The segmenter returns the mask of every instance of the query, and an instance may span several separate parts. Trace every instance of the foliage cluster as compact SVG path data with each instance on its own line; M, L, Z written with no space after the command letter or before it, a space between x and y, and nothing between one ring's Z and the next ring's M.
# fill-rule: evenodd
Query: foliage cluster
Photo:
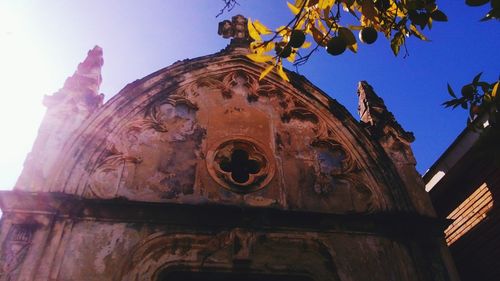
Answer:
M455 108L460 106L464 109L469 109L469 124L478 116L486 113L493 116L493 112L494 114L500 106L500 99L498 94L499 90L500 79L496 82L490 83L480 80L482 73L478 73L473 79L472 82L463 86L460 92L460 96L457 96L451 86L448 83L448 92L452 98L452 99L443 103L444 107L450 107Z
M252 53L247 56L254 61L270 64L261 74L261 79L266 76L274 67L283 79L289 81L283 69L283 60L287 60L295 66L299 66L305 63L320 47L324 47L328 53L335 56L341 54L347 49L355 53L358 51L358 41L353 32L359 32L359 42L370 44L376 41L379 33L383 34L390 42L390 47L395 55L399 55L402 45L407 56L406 39L414 37L420 40L429 41L423 31L431 29L435 21L448 21L447 16L443 11L439 10L435 0L297 0L293 3L286 3L294 16L288 23L273 30L269 28L258 20L249 20L248 25L249 34L254 41L250 47ZM481 6L490 3L491 9L482 20L500 19L500 0L464 0L468 6ZM228 8L234 7L235 0L224 0ZM306 38L312 39L310 43Z
M377 38L377 33L382 33L390 42L391 49L395 55L399 54L402 45L406 47L407 38L414 37L425 41L429 39L422 33L426 29L431 29L434 21L447 21L447 16L439 9L434 0L296 0L294 4L286 3L294 16L287 24L274 30L270 29L258 20L249 20L248 25L249 33L254 41L250 46L252 53L247 56L257 62L267 62L271 63L262 74L261 79L275 67L284 80L288 79L282 69L282 63L285 58L296 66L304 64L319 47L326 47L327 52L332 55L341 55L346 48L355 53L358 51L358 41L353 32L359 32L359 38L362 43L372 44ZM312 48L312 42L304 42L304 38L312 38L316 46Z

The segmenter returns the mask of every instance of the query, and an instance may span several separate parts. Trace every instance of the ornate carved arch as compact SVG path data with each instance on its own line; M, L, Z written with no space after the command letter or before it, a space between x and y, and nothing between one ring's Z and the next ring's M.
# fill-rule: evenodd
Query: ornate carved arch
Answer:
M214 234L155 233L137 244L129 256L124 258L122 269L114 280L127 281L158 281L158 277L163 273L170 270L236 272L240 269L250 273L280 274L287 275L306 276L313 280L340 280L336 270L335 262L330 248L319 239L298 234L294 235L277 233L267 233L237 228L226 231L222 231Z

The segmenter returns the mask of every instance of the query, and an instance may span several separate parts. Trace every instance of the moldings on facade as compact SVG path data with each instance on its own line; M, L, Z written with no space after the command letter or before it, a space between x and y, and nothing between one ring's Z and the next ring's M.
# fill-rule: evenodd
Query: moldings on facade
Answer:
M360 162L358 153L346 139L355 140L347 131L339 130L338 122L305 96L297 93L295 89L282 86L271 80L258 81L257 73L235 69L232 65L229 70L220 70L213 73L195 72L175 89L165 89L156 86L149 81L165 84L154 77L144 82L153 90L136 103L134 111L105 124L113 129L105 136L104 145L74 146L84 158L66 158L67 167L79 167L68 163L89 159L84 171L75 169L60 174L67 177L65 190L74 190L72 182L79 177L85 180L75 183L83 186L83 195L90 198L125 198L133 200L163 202L222 202L239 204L239 197L217 191L221 187L237 194L249 194L243 199L248 205L324 211L331 211L336 213L369 212L384 208L385 201L381 184L370 176L375 170L365 167L366 159ZM84 132L88 136L101 136L105 128L90 126L94 132ZM232 169L231 160L246 164L244 169Z
M441 233L442 222L437 220L419 189L419 177L411 160L410 135L404 131L366 83L359 85L360 111L363 123L357 121L338 103L301 76L289 72L290 83L284 83L276 72L271 72L261 81L258 76L266 66L257 64L246 57L250 41L245 17L237 16L219 25L219 33L233 40L227 48L216 54L180 62L131 83L102 106L99 92L102 50L96 47L60 93L48 101L49 110L32 153L15 190L0 192L0 206L3 212L0 230L0 281L27 281L70 280L163 281L184 272L254 274L261 276L281 276L287 280L315 281L402 280L408 281L455 280L453 267L447 256ZM87 104L73 120L68 119L66 107L73 108L75 97L79 106ZM35 217L42 227L30 228Z
M15 224L11 225L7 235L2 244L0 255L0 280L5 281L10 281L14 279L18 272L20 267L24 260L32 243L34 233L36 229L36 225L28 224Z
M185 233L156 233L138 243L129 256L125 257L120 274L115 280L132 281L155 281L170 271L230 271L241 266L247 272L290 275L294 276L306 276L314 280L336 281L341 280L336 270L335 261L330 248L326 242L306 234L299 234L269 233L238 228L211 234L200 233L196 235Z

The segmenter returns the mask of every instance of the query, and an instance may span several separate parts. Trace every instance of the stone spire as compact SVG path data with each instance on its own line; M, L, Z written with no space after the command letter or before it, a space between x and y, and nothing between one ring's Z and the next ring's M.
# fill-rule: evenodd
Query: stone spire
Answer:
M50 177L52 170L56 166L56 161L60 152L70 136L80 127L85 120L103 104L103 99L104 95L99 93L99 88L102 80L101 73L101 69L103 65L103 51L99 46L95 46L92 50L89 51L84 61L78 65L77 69L73 75L66 80L64 86L57 92L50 96L45 96L43 103L47 107L47 111L43 119L36 139L31 152L26 158L23 171L16 184L16 189L23 189L33 191L43 191L47 181Z
M404 183L416 210L421 214L429 216L436 216L429 198L425 191L425 186L419 174L416 169L416 160L414 156L410 145L415 139L413 133L405 131L385 105L383 99L378 96L370 85L365 80L358 83L358 111L362 124L368 131L373 138L378 141L386 153L391 159Z
M240 47L248 47L253 40L249 35L248 28L248 19L241 15L233 16L231 21L225 20L219 23L218 30L218 34L225 38L232 38L229 46Z
M99 93L99 88L102 81L101 73L101 69L103 65L103 51L99 46L95 46L92 50L89 51L85 60L79 64L74 74L65 81L64 87L52 96L46 96L43 103L49 108L62 103L73 103L81 107L85 107L88 111L93 111L102 104L103 99L103 95Z
M404 141L410 143L415 140L413 133L405 131L397 121L391 112L387 108L382 98L379 97L374 91L371 85L369 85L365 80L358 83L358 113L363 123L370 133L376 137L379 137L385 134L384 128L389 127Z

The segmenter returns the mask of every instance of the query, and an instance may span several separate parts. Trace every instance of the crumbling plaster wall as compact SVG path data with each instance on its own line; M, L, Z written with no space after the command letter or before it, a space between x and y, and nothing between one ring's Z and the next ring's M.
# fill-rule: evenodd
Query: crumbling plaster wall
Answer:
M52 227L45 229L36 235L46 237L47 243L33 243L34 249L25 257L25 261L19 271L19 280L53 280L70 281L125 280L156 280L161 270L230 270L238 268L251 272L275 274L281 272L290 275L305 275L317 280L448 280L432 267L432 256L428 252L433 248L439 249L438 245L427 245L426 253L418 249L422 245L412 244L399 239L385 237L374 233L344 232L319 232L296 229L285 229L261 230L242 228L208 227L192 227L142 223L129 223L65 220L67 221L55 221ZM428 266L423 272L421 266Z

